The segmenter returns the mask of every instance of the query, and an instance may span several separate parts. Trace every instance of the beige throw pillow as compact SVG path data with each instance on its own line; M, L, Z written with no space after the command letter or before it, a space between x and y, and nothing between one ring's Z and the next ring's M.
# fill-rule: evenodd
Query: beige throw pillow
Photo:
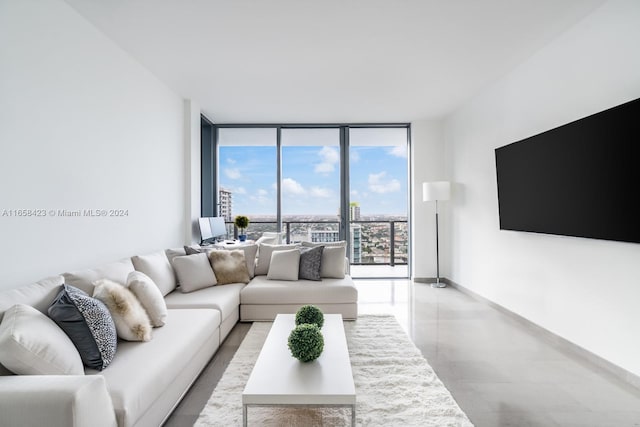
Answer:
M173 265L178 277L180 286L180 290L184 293L192 292L201 289L215 285L217 283L217 279L215 275L206 253L197 253L197 254L175 257L173 260Z
M142 272L134 271L127 276L127 286L131 292L135 295L147 313L153 327L158 327L163 326L166 322L168 313L166 303L163 296L158 288L152 280Z
M164 251L160 251L152 254L141 256L133 256L131 260L136 271L141 271L151 278L158 287L163 295L165 296L176 288L177 285L174 271Z
M300 252L297 248L289 250L276 251L272 253L269 269L267 276L267 280L273 280L298 281L299 270Z
M83 363L77 350L73 343L63 330L58 327L54 321L34 308L24 304L16 304L9 308L5 313L0 326L0 363L15 374L22 375L84 375Z
M102 279L93 283L95 287L93 297L103 302L109 311L113 319L118 337L130 341L147 341L151 340L151 324L148 316L145 310L132 292L124 286L107 279Z
M265 275L268 273L272 254L275 251L288 250L297 248L300 245L294 244L276 245L263 244L259 245L258 256L257 262L255 270L255 275Z
M345 268L346 246L325 246L322 255L320 274L322 278L337 278L341 279L345 277Z
M229 251L225 250L214 250L209 255L209 259L217 280L217 284L221 285L233 283L248 283L251 279L247 267L244 252L240 250L233 250Z

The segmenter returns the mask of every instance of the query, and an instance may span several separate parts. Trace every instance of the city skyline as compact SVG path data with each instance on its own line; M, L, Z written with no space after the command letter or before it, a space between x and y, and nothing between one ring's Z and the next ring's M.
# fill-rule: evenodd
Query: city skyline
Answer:
M340 200L340 154L337 146L282 146L282 215L338 215ZM360 203L361 216L380 215L406 216L408 207L407 188L408 172L406 146L351 146L350 151L350 201ZM220 187L232 193L232 215L240 214L249 216L276 215L276 150L274 146L221 146L219 153L219 175Z

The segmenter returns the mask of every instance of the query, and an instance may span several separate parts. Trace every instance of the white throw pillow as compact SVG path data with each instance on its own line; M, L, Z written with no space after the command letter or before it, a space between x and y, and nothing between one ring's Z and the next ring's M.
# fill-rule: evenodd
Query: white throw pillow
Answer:
M155 283L145 273L134 271L127 276L127 286L137 298L147 313L149 317L152 327L158 327L163 326L166 322L168 313L166 303L163 296Z
M295 244L277 245L261 244L259 247L257 264L255 270L255 275L264 275L268 274L271 258L272 253L276 251L288 250L297 248L299 245Z
M297 248L290 250L286 250L276 251L272 253L270 263L267 279L272 280L298 281L299 270L300 252Z
M0 363L16 374L23 375L84 375L83 363L77 350L73 343L63 330L58 327L55 322L34 308L24 304L16 304L7 310L0 325Z
M177 285L174 271L164 251L160 251L152 254L141 256L133 256L131 260L136 271L141 271L151 278L160 290L163 296L165 296L176 288Z
M93 297L101 301L108 309L115 325L118 337L130 341L150 341L152 327L147 313L133 293L126 287L110 280L106 279L102 279L94 282L95 287Z
M173 261L173 265L178 277L181 291L185 293L191 292L218 284L217 280L206 253L199 253L191 255L174 257Z
M322 278L337 278L341 279L345 277L345 268L346 246L325 246L322 255L320 274Z

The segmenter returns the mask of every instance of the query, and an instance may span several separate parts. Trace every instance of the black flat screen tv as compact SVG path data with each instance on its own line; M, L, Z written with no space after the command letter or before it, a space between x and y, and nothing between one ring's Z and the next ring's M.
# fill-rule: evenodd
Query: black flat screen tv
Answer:
M495 149L500 229L609 240L640 243L640 98L525 139Z

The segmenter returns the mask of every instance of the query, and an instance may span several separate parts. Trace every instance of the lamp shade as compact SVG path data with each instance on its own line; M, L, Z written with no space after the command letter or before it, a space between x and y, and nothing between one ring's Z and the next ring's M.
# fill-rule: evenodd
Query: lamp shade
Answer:
M423 201L449 200L451 193L451 187L450 182L446 181L436 181L434 182L427 182L423 183Z

